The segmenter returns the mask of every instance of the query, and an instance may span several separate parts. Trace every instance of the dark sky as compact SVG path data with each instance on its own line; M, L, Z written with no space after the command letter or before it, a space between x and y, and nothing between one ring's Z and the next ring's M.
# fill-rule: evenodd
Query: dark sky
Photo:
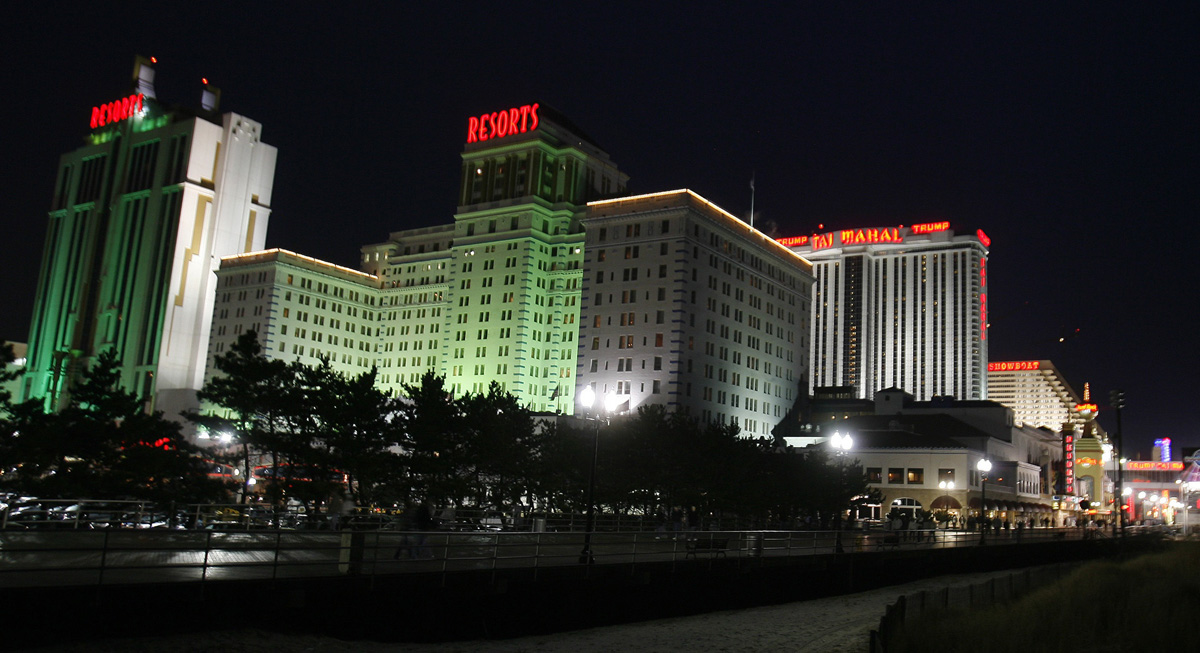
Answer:
M279 149L268 243L355 268L360 245L384 240L390 231L451 221L467 116L535 102L556 107L589 133L631 177L630 190L641 193L688 187L737 215L749 215L751 173L756 175L758 227L793 236L828 229L948 220L962 233L982 227L990 237L991 360L1052 359L1080 393L1089 381L1097 404L1114 388L1126 389L1125 436L1147 457L1152 439L1165 436L1188 448L1200 448L1200 430L1182 408L1198 398L1197 206L1200 16L1194 3L1049 3L950 6L918 3L843 3L781 11L747 9L744 3L399 3L188 3L185 8L157 3L28 3L7 15L0 63L6 92L0 105L7 158L0 194L4 250L0 339L25 340L58 155L82 144L92 105L122 97L135 55L156 56L159 99L196 106L203 75L222 90L222 107L263 123L263 139Z

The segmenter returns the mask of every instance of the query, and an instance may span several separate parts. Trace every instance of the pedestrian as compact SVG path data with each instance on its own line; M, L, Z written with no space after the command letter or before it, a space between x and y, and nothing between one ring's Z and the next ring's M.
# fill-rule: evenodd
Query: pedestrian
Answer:
M693 533L699 529L700 523L700 515L696 506L691 506L688 510L686 515L687 523L687 529L689 533ZM691 536L694 540L694 536Z
M411 507L406 507L404 510L396 514L394 519L396 528L401 534L400 539L400 543L393 556L394 560L401 558L403 555L407 557L414 557L412 551L412 536L409 532L414 529L413 522L413 516L414 512Z
M415 531L413 535L414 541L410 553L412 558L434 557L426 544L428 532L434 529L434 521L431 510L427 504L421 503L416 509L413 519L413 527Z
M671 513L671 517L673 537L677 539L679 537L679 533L683 530L684 512L681 506L673 506Z

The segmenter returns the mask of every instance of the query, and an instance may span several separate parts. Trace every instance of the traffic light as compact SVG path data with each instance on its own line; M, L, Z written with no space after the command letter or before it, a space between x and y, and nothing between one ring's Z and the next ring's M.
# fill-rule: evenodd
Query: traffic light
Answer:
M1111 408L1120 409L1124 407L1125 399L1124 391L1119 390L1111 390L1109 394Z

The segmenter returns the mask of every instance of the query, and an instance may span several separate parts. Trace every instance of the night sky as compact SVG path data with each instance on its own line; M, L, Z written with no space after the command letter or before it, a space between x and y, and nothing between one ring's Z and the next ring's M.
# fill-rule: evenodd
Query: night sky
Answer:
M468 116L536 102L558 108L605 148L630 178L632 193L689 188L738 216L749 216L751 174L756 178L756 226L781 237L842 228L947 220L962 234L982 228L992 239L989 273L992 360L1051 359L1080 393L1089 381L1095 402L1104 405L1110 388L1125 389L1124 433L1145 459L1154 438L1168 437L1188 449L1200 448L1200 429L1183 407L1198 399L1197 290L1197 110L1200 105L1199 17L1196 3L1022 5L837 3L782 12L748 9L741 3L635 3L483 4L369 3L348 9L343 3L189 3L184 10L160 3L28 3L7 13L2 63L5 170L0 195L4 248L0 339L25 341L58 156L83 144L92 106L125 95L135 55L156 56L158 99L196 107L203 77L222 89L221 107L263 123L263 140L279 149L268 243L355 268L361 245L385 240L390 231L451 222ZM1102 422L1113 431L1111 411L1103 410Z

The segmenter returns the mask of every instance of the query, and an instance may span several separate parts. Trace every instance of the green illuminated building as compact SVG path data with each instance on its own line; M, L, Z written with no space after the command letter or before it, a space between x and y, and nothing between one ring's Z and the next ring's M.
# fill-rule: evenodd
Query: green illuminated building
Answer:
M276 150L260 141L262 125L237 114L218 114L219 90L205 85L199 110L167 106L155 100L151 63L140 58L134 65L132 94L94 108L85 146L62 156L48 223L30 336L24 397L45 397L48 409L61 406L69 394L72 380L100 352L114 348L120 357L123 386L146 397L148 407L173 416L196 405L195 392L202 385L214 298L214 270L223 256L262 249L268 225Z

